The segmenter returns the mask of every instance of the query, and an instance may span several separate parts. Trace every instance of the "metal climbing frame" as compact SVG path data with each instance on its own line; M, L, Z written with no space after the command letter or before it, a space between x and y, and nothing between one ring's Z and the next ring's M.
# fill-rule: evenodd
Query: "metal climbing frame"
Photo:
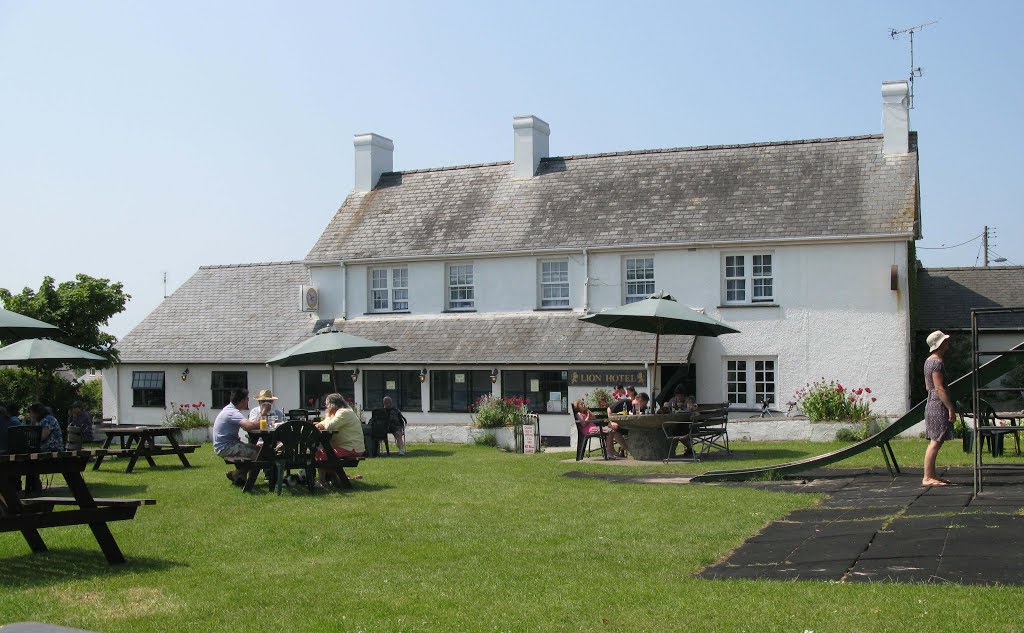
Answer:
M984 464L984 444L978 431L1005 430L1001 427L989 425L979 425L981 418L980 394L1011 391L1004 388L984 388L979 383L980 358L984 356L1015 355L1024 354L1024 349L998 350L979 351L979 317L983 318L1000 314L1024 314L1024 307L992 308L971 309L971 333L972 351L971 355L972 397L974 435L973 447L974 451L974 495L983 492L984 473L989 472L1024 471L1024 463L1008 464Z

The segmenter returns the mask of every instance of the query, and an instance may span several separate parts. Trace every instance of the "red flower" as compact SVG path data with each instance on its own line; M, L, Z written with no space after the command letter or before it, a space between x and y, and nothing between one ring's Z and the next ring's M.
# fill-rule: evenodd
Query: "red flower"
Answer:
M308 404L313 405L315 401L315 398L309 398L308 400Z
M874 402L878 399L874 397L872 397L871 400L871 402Z
M871 393L871 389L869 388L865 388L865 391L869 394Z
M856 399L855 398L851 396L850 398L849 396L849 401L851 402L855 402Z
M854 394L859 396L860 395L863 393L863 389L859 388L854 392Z
M837 385L837 390L839 393L843 393L844 391L844 389L842 385L840 384Z

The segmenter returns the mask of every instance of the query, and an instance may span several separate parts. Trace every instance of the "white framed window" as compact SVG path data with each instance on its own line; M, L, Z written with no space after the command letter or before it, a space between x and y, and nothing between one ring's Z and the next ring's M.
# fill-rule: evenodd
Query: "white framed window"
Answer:
M475 308L474 276L473 264L447 264L447 294L446 309L451 310L471 310Z
M630 257L625 259L625 290L624 303L628 304L645 299L655 293L655 273L653 257Z
M730 405L737 408L754 408L767 398L770 403L777 403L776 392L776 366L777 362L775 358L737 358L725 360L725 375L727 399Z
M774 280L773 253L752 253L750 254L728 254L723 257L723 304L774 303Z
M378 312L405 311L409 310L408 292L408 267L396 267L394 268L373 268L370 272L370 312Z
M553 261L540 261L540 308L564 308L570 306L569 281L569 271L568 260L557 260Z

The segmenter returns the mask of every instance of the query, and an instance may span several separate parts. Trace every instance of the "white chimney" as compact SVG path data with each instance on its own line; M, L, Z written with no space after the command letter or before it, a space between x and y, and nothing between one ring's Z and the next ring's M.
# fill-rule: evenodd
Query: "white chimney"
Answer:
M883 111L883 154L904 154L909 152L909 134L910 130L909 115L909 85L907 81L887 81L882 83Z
M355 161L355 191L361 193L371 191L376 185L382 173L393 171L393 155L394 145L392 140L373 133L354 135Z
M514 137L514 179L525 179L532 178L536 173L540 160L549 156L549 139L550 129L548 124L537 117L530 115L513 117Z

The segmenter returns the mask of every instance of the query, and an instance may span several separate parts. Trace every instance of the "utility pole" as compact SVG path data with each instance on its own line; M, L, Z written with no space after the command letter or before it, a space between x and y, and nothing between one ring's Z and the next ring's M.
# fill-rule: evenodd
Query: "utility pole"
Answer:
M984 225L983 238L984 263L984 267L989 267L989 227Z

